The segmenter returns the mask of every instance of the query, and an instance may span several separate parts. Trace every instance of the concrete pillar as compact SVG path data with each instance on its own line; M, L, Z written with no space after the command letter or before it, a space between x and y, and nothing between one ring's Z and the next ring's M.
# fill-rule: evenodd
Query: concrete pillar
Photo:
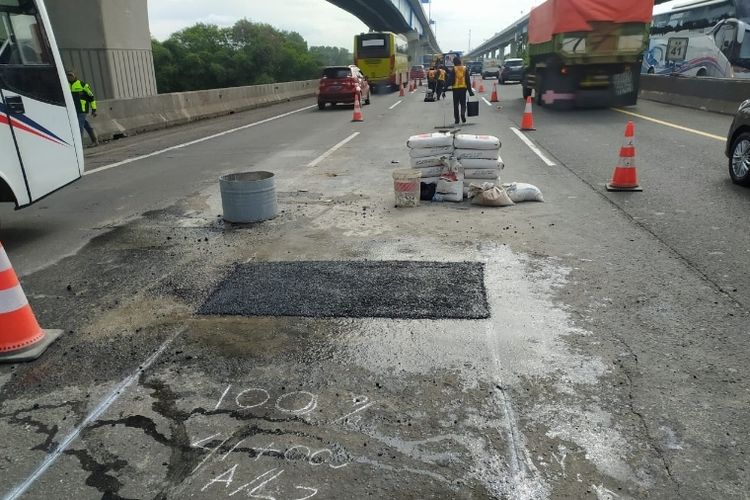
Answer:
M516 40L513 40L510 44L510 51L511 57L517 57L518 55L518 44Z
M424 44L420 37L419 33L415 31L412 31L406 34L408 42L408 52L410 65L422 64L422 57L424 53Z
M132 98L156 95L157 91L148 20L147 0L46 0L46 5L65 68L76 72L81 79L90 83L98 99Z

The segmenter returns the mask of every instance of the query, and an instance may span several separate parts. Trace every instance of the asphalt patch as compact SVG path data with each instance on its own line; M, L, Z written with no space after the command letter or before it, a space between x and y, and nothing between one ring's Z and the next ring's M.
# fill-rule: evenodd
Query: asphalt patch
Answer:
M316 261L312 262L272 262L236 264L196 313L202 315L333 317L361 318L368 317L407 319L484 319L490 316L484 283L484 264L475 262L367 261Z

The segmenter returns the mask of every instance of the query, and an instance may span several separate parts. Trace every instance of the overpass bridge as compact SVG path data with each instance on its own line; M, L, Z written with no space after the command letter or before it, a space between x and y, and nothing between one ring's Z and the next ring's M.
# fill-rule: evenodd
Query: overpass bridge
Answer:
M518 47L525 41L528 28L529 15L527 14L490 38L465 55L468 58L502 58L507 51L514 56L517 54ZM665 3L670 0L655 0L655 5Z
M147 0L121 0L115 1L95 0L46 0L46 4L53 26L64 64L74 69L92 84L100 99L117 99L152 96L157 94L148 18ZM417 62L426 51L438 52L440 48L419 0L327 0L335 5L357 17L373 30L385 30L405 34L409 40L409 48L411 59Z

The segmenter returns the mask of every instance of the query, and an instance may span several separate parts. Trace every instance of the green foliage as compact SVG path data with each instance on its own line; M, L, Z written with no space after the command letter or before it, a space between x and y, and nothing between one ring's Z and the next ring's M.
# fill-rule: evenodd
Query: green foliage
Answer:
M164 43L152 39L152 46L158 91L162 93L262 84L319 78L322 67L330 65L346 65L352 63L352 55L348 50L334 47L308 47L307 42L297 33L278 30L268 24L256 23L243 19L230 28L220 28L215 25L200 23L174 33Z

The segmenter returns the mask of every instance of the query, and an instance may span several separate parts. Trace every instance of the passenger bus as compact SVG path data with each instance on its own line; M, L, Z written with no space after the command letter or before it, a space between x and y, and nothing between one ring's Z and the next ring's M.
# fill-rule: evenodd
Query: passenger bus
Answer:
M750 37L746 36L750 27L750 3L745 0L702 0L679 5L668 11L654 15L651 30L651 38L649 48L644 57L642 73L662 73L717 77L750 77Z
M56 190L80 178L83 171L83 150L77 117L62 63L43 2L39 0L0 0L0 153L0 202L14 202L17 209L27 206Z
M354 41L354 62L362 71L370 83L371 87L377 91L383 88L398 89L399 85L405 84L409 78L408 41L404 36L390 32L370 32L356 35Z

